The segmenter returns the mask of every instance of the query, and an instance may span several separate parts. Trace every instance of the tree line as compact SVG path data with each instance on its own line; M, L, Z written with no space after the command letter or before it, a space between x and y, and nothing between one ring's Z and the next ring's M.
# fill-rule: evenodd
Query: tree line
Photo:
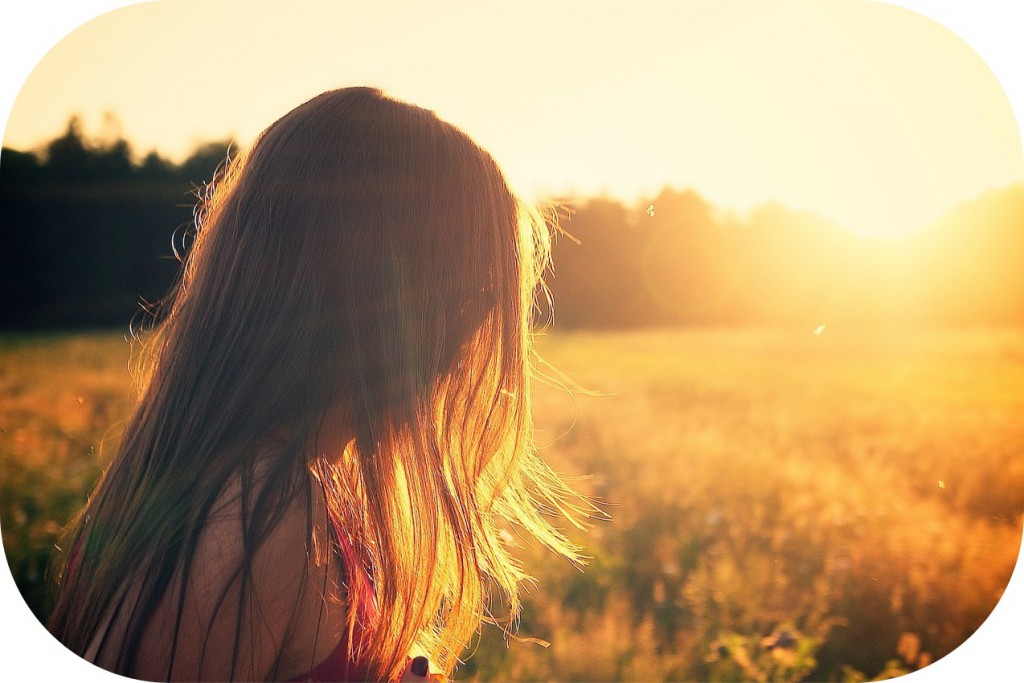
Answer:
M603 327L661 326L683 324L802 326L811 329L824 325L905 327L909 326L1014 325L1024 324L1024 183L991 190L958 205L932 226L903 239L864 238L817 215L772 202L742 214L720 210L695 192L666 189L649 201L632 208L610 199L590 199L561 223L571 237L556 240L552 283L556 323L566 326Z
M934 226L903 240L864 239L814 214L771 202L744 213L721 211L692 190L669 189L633 207L606 197L593 197L564 208L553 249L554 267L547 279L555 301L554 320L557 327L614 328L683 325L1000 325L1024 323L1024 184L991 190L956 207ZM124 325L145 303L158 301L173 283L181 266L174 253L186 249L197 194L233 150L229 141L202 144L183 162L174 164L153 151L137 160L129 143L118 136L101 142L87 139L77 118L71 119L64 134L33 153L4 148L0 154L0 219L5 229L5 244L0 253L0 329L25 329Z
M102 141L87 140L78 118L71 118L65 132L35 153L3 148L0 154L0 219L5 231L4 249L0 250L0 328L17 329L118 326L126 324L141 308L162 298L175 281L181 263L175 257L193 224L193 212L198 193L235 147L228 141L203 144L181 163L175 164L153 151L136 161L130 143L119 137Z

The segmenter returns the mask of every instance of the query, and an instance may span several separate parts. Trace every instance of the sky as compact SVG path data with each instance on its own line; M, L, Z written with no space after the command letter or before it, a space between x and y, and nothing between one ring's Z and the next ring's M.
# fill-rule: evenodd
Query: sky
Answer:
M82 112L88 131L98 131L104 110L116 111L124 132L143 152L154 146L171 156L182 155L193 143L230 134L243 141L318 90L359 82L381 85L397 96L433 108L490 148L522 192L649 193L664 183L693 187L714 201L741 207L769 195L870 232L886 219L926 218L983 187L1022 179L1019 129L1009 108L1024 116L1024 46L1019 42L1020 10L998 0L892 0L926 17L889 5L861 2L840 20L804 6L774 17L727 0L683 16L662 13L654 3L635 2L629 15L593 11L596 5L519 3L516 13L486 16L452 9L435 14L406 8L387 14L380 3L346 2L346 18L318 22L260 0L243 5L266 10L267 21L257 21L242 5L182 0L120 10L76 32L47 53L64 35L126 0L39 0L4 5L0 15L8 30L0 47L5 146L29 147L60 132L72 112ZM1020 562L1006 594L979 632L948 657L904 679L909 683L1007 678L1022 674L1018 635L1024 631L1024 581ZM83 664L44 633L16 592L8 570L0 565L0 650L5 674L44 679L44 672L80 681L111 681L115 678ZM850 4L839 0L813 0L831 10ZM128 24L128 32L110 33L117 23ZM847 196L871 205L860 211ZM969 47L933 19L967 39Z
M88 134L122 133L141 154L153 149L178 161L200 142L231 137L244 145L283 113L325 89L366 83L433 110L465 130L494 155L516 189L530 199L608 195L630 203L655 196L664 186L694 189L719 206L742 211L772 199L818 213L861 234L897 237L928 226L957 202L1024 178L1020 133L1010 102L987 64L958 36L931 19L900 7L861 0L711 0L696 2L583 3L530 0L508 3L382 1L338 3L304 0L285 3L178 0L131 5L92 20L61 41L38 63L15 100L4 135L4 145L29 150L62 133L72 112L81 114ZM104 121L110 111L120 127Z

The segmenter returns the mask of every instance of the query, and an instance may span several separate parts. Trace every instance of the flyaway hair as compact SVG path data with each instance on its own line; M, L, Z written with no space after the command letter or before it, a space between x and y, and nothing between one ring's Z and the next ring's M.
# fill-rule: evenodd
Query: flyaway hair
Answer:
M417 647L448 674L489 610L485 602L493 587L506 598L510 626L519 608L519 588L528 575L499 540L503 529L527 532L559 554L578 562L578 549L553 526L549 516L560 513L578 525L589 506L544 463L534 445L530 398L534 366L532 320L549 252L549 228L540 214L514 197L493 159L467 136L429 111L388 98L373 88L351 88L323 93L278 120L221 174L197 215L196 237L164 319L148 341L149 371L119 449L63 544L51 630L68 647L130 677L138 668L136 654L158 606L177 603L180 622L197 544L231 481L240 481L241 541L216 611L236 619L233 660L260 635L262 607L253 595L253 560L294 501L302 501L308 530L305 551L316 554L312 530L317 489L344 530L373 591L348 591L350 621L368 612L357 603L370 599L375 617L352 646L375 677L395 680L411 648ZM341 454L312 453L320 426L340 404L347 406L355 437ZM127 625L115 639L108 633L112 619ZM254 675L232 664L230 679ZM165 677L174 678L172 650Z

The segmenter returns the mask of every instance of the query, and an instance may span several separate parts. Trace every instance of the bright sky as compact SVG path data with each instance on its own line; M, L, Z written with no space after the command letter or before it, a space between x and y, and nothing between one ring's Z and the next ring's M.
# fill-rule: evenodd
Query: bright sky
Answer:
M113 112L138 151L154 149L179 160L198 142L233 136L244 144L287 110L325 89L367 83L428 108L463 128L495 155L515 186L527 196L609 194L627 201L654 194L663 186L692 187L718 205L740 209L774 198L823 215L863 233L894 235L927 225L957 201L1024 178L1020 134L1010 104L988 67L960 38L931 20L902 8L860 0L655 2L607 3L521 1L492 5L474 2L242 2L178 0L128 6L96 18L64 39L36 67L15 102L3 140L5 146L28 149L61 133L73 111L82 113L88 133L100 133L104 112Z

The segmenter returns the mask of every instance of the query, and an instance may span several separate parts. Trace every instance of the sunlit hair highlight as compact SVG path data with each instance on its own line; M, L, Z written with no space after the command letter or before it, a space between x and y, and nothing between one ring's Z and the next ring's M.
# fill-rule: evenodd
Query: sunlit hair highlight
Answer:
M530 382L534 374L533 319L549 254L549 227L540 213L514 197L493 159L463 133L428 111L386 97L374 89L352 88L324 93L282 117L222 173L198 214L197 235L165 319L150 341L151 371L118 453L63 547L85 547L74 572L67 571L68 556L58 563L60 583L51 627L67 646L82 654L93 640L108 604L132 580L143 582L129 625L116 668L129 676L148 615L164 596L177 596L187 584L192 549L218 495L233 475L248 485L247 550L239 575L295 495L310 503L309 479L318 482L372 583L372 593L349 592L351 621L368 612L359 601L371 601L376 617L353 646L374 675L395 680L414 647L449 674L482 620L495 619L485 597L495 589L506 598L508 627L519 610L519 589L528 575L500 540L503 530L527 533L570 560L579 561L578 550L549 520L556 513L579 525L587 506L541 459L533 441ZM347 407L355 438L340 455L312 453L319 428L339 405ZM256 470L255 447L286 434L265 470Z

